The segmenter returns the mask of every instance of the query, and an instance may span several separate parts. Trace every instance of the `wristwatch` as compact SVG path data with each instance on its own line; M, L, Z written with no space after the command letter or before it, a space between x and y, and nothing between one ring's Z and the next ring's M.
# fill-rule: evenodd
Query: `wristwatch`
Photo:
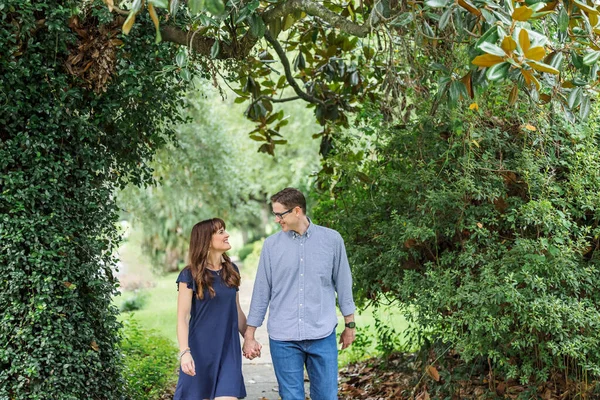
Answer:
M345 323L345 327L347 328L354 329L356 326L355 322L347 322L349 323Z

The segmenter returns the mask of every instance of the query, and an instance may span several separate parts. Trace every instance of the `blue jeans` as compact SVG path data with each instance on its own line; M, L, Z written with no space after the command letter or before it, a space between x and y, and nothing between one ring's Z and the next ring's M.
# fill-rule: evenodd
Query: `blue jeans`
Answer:
M279 394L282 400L305 400L304 383L304 366L306 366L310 382L310 394L311 400L337 400L338 386L338 371L337 360L338 354L335 329L332 334L322 339L297 341L279 341L270 339L270 349L275 372L279 387Z

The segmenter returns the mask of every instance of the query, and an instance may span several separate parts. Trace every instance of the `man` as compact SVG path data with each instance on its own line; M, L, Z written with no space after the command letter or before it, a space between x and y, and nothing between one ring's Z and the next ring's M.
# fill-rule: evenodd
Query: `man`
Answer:
M339 306L346 323L339 341L344 349L351 345L355 338L354 312L355 308L352 292L352 279L343 241L338 232L315 224L306 216L306 200L301 192L293 188L287 188L271 197L274 219L281 227L281 231L267 238L264 243L260 258L244 339L243 353L250 359L260 355L260 346L254 337L256 328L262 325L268 306L269 310L268 329L272 360L279 387L279 394L283 400L304 400L304 369L305 365L310 381L311 400L337 400L338 357L335 328L337 324L336 307L336 292Z

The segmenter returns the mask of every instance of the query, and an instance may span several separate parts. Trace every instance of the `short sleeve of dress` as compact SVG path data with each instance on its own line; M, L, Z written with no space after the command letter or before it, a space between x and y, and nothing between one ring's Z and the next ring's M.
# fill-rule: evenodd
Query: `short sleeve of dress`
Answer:
M238 276L239 274L241 279L241 274L238 267L235 263L232 263L234 269L238 274ZM236 287L236 291L240 292L239 291L239 287L240 286Z
M186 268L181 271L176 281L177 286L177 290L179 290L179 283L186 283L188 288L194 290L192 291L196 292L196 285L191 273L190 269L186 267Z

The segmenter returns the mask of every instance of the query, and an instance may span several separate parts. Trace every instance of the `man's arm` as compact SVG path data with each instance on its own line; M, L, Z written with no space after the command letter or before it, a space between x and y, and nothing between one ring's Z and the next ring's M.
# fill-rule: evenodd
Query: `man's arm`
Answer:
M356 308L353 300L352 285L352 279L350 267L348 262L344 242L340 235L336 244L336 248L333 274L334 284L337 294L339 307L344 317L344 324L354 323L354 313ZM351 345L355 338L355 328L351 328L346 326L340 337L340 343L342 343L342 350Z
M255 330L263 323L270 300L271 294L271 270L269 260L269 254L267 242L265 242L260 256L258 268L255 280L250 308L247 319L247 328L244 335L244 339L243 352L246 357L252 359L256 357L260 357L260 350L262 346L255 340Z

